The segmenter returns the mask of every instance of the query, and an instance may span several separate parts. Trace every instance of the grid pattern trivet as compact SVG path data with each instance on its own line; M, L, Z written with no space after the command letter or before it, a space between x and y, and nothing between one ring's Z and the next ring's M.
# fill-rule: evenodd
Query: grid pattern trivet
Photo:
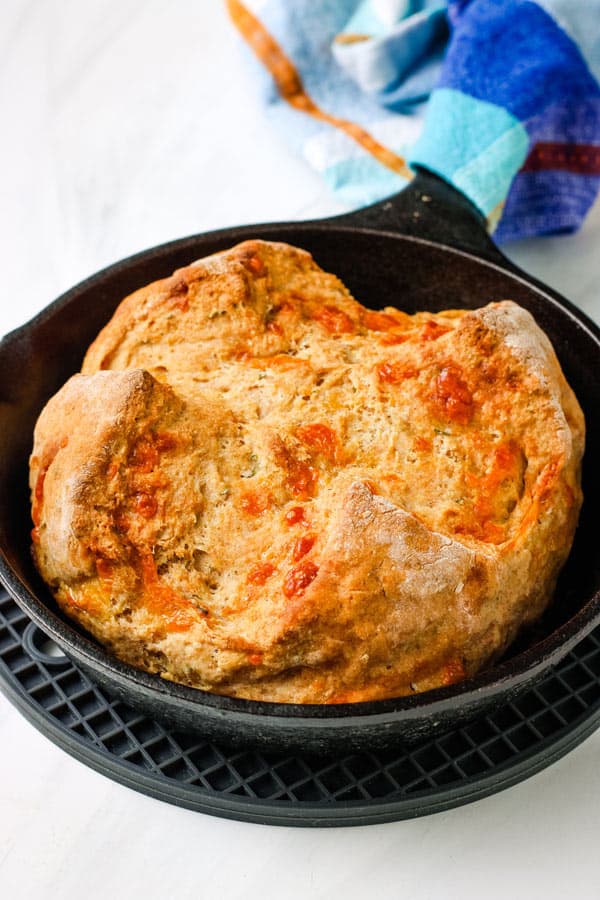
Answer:
M352 753L346 756L321 756L234 749L172 731L109 697L63 656L51 655L57 650L5 592L0 589L0 686L11 700L44 734L80 760L117 781L155 797L196 810L233 818L273 824L318 825L368 824L427 814L474 800L518 782L559 758L600 725L600 628L587 637L533 689L497 711L433 740L383 753Z

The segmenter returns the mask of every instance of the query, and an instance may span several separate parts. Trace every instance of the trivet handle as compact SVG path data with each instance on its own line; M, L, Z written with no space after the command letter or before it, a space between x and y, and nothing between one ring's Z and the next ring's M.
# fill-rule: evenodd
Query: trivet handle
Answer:
M23 634L23 645L29 655L37 661L42 663L46 666L57 667L63 667L71 662L55 641L50 637L34 622L30 622L27 626Z

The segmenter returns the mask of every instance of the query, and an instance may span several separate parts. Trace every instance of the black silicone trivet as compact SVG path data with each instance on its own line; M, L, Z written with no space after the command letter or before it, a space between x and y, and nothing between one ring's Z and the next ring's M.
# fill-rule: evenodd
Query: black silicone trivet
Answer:
M515 784L558 759L591 733L600 722L600 628L582 641L536 688L492 714L434 740L384 753L359 753L333 757L233 749L169 730L118 701L113 701L63 656L51 655L58 650L0 588L0 687L17 708L44 734L75 757L118 782L165 801L215 815L268 824L311 825L344 825L383 822L423 815L464 804Z

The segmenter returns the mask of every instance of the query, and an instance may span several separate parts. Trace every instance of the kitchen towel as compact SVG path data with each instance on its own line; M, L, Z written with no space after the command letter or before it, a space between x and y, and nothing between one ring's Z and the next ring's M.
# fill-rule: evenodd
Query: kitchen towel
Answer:
M367 205L401 190L419 165L445 178L466 194L485 216L497 242L578 229L600 188L600 0L409 0L226 0L230 15L261 65L265 103L274 123L314 167L348 208Z

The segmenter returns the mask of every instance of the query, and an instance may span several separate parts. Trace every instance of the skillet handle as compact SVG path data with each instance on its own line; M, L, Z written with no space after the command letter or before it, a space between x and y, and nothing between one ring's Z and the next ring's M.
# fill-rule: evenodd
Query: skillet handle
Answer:
M375 204L331 219L337 223L346 223L354 227L389 231L428 240L470 253L506 267L510 264L488 235L485 218L462 193L445 181L425 170L418 170L413 180L403 191Z

